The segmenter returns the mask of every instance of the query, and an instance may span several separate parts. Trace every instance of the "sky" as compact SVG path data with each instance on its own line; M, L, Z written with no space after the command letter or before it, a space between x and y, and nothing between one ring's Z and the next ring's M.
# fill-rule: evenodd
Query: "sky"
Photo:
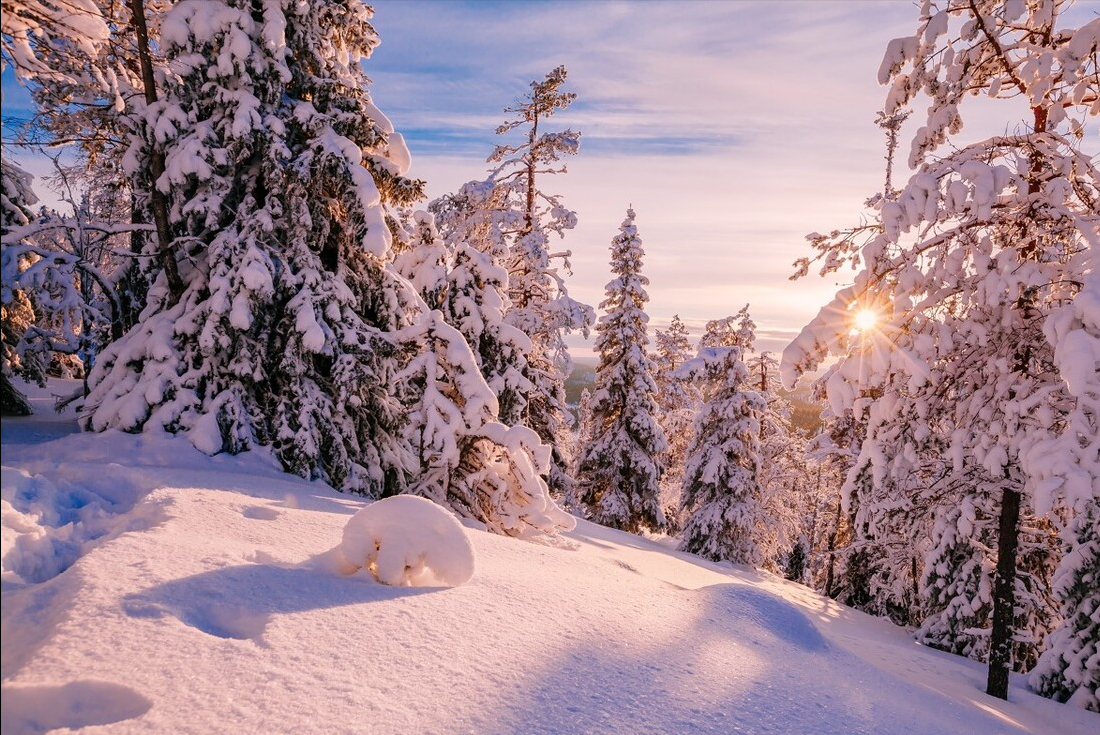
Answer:
M873 121L886 96L876 77L888 41L915 32L919 10L914 0L644 0L626 1L376 0L374 24L382 43L366 64L374 99L408 141L413 157L412 175L426 180L430 198L456 190L462 183L487 176L486 157L503 138L494 131L532 83L560 64L568 68L567 90L578 94L575 104L554 116L548 129L572 128L582 134L580 154L568 161L568 173L539 181L578 213L578 225L560 245L572 251L571 295L597 308L610 277L609 245L631 204L646 253L652 328L665 328L678 313L697 337L708 320L735 314L746 303L758 327L758 349L779 352L853 274L846 272L789 282L793 260L810 254L805 234L857 224L864 215L863 201L883 188L885 136ZM986 120L968 117L968 131L998 133L1011 124L1000 109ZM903 131L898 179L904 179L907 139L922 112L920 105ZM5 72L5 117L19 114L20 96L14 93ZM574 357L591 357L591 341L572 339ZM1073 12L1081 17L1094 15L1097 4L1080 3Z
M888 41L916 29L917 8L911 0L660 2L408 2L378 0L374 24L383 42L367 65L375 101L407 139L413 155L412 175L425 179L433 198L485 174L503 112L557 64L568 67L567 90L577 93L577 102L551 119L549 129L571 128L582 133L580 153L568 162L568 173L539 182L578 213L578 225L561 244L572 251L571 296L597 307L610 277L609 245L631 204L646 252L652 326L661 329L678 313L698 336L706 321L735 313L747 303L758 326L758 348L779 352L851 274L789 282L793 260L810 253L804 235L858 222L864 200L882 188L885 138L873 120L886 94L875 78ZM574 339L574 356L591 355L590 347Z

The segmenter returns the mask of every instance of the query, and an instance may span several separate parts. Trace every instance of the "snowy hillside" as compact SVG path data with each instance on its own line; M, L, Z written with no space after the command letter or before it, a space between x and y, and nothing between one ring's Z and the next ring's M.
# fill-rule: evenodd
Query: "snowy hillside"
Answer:
M182 438L112 433L63 435L75 426L42 411L36 418L3 420L3 733L12 735L70 728L84 732L231 733L847 733L1080 735L1097 732L1100 716L1032 695L1016 677L1007 703L984 696L982 664L921 647L904 631L764 573L709 564L652 541L586 523L552 543L534 544L467 528L477 559L473 579L455 588L386 587L363 575L341 576L317 561L336 544L361 501L277 472L261 455L205 457Z

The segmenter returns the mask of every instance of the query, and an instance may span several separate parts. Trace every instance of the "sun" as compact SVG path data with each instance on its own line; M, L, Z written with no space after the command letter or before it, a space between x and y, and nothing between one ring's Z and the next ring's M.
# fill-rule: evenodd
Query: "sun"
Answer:
M874 329L879 320L879 314L875 310L867 308L861 308L853 314L853 328L855 332L865 333Z

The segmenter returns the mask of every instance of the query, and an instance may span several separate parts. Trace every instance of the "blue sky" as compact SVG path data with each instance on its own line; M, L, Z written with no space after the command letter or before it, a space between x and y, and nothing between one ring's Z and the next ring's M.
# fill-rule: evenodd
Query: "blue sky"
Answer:
M556 65L565 64L577 102L551 122L582 131L582 148L565 175L541 182L578 212L579 225L562 244L573 251L572 295L596 306L609 279L608 246L631 203L646 250L652 324L662 328L676 312L699 332L706 320L733 314L747 302L759 326L760 348L779 352L850 274L788 282L793 259L808 254L804 234L857 223L864 200L882 187L884 137L873 121L886 95L875 79L883 53L890 39L915 32L918 8L912 0L758 0L547 2L424 0L377 0L374 24L383 42L366 66L376 102L406 137L413 155L413 175L426 179L432 197L452 191L466 181L483 177L504 110ZM968 132L1000 132L1007 125L1002 113L985 121L968 118ZM19 99L5 83L4 117L18 113ZM1074 12L1092 15L1084 3Z

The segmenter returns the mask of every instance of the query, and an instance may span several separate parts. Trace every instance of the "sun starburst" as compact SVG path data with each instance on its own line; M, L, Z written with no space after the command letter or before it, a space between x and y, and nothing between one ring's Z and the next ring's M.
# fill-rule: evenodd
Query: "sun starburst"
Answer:
M860 308L853 313L852 319L853 331L860 333L866 333L875 329L880 317L879 313L876 310L868 308Z

